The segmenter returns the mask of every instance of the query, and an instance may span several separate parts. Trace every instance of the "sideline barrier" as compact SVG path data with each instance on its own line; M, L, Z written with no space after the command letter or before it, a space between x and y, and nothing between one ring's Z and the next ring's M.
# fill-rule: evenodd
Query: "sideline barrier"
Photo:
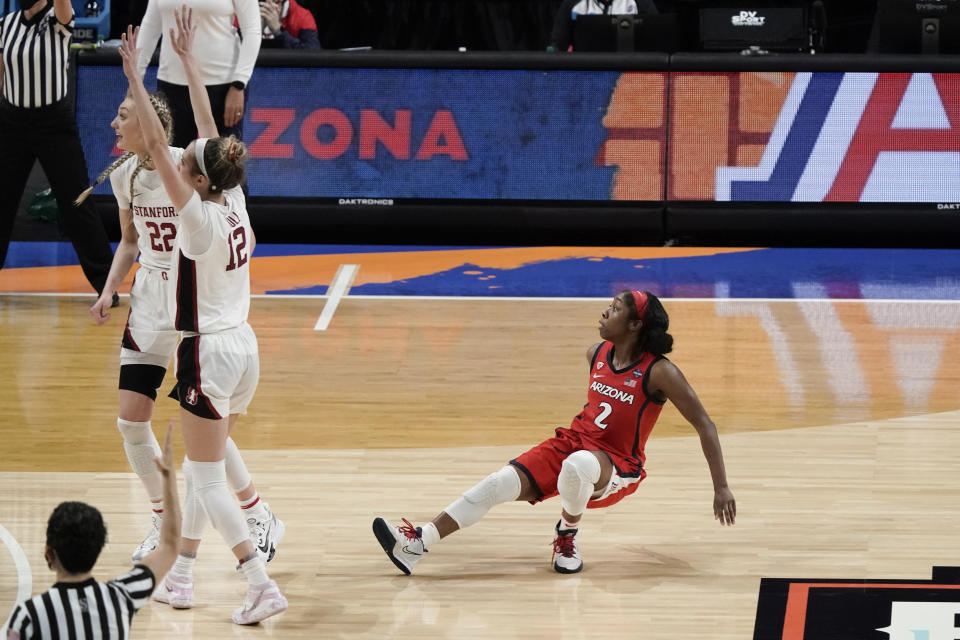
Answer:
M660 244L665 240L703 237L736 243L752 236L797 240L805 234L857 245L884 234L920 244L937 244L960 223L960 109L960 64L952 57L877 57L850 55L615 54L379 52L294 52L263 50L248 93L244 136L249 148L248 180L250 212L263 238L335 241L428 241L432 232L439 242ZM116 52L100 50L77 56L77 115L91 172L98 171L115 154L109 122L126 88ZM95 193L108 197L109 187L104 184Z

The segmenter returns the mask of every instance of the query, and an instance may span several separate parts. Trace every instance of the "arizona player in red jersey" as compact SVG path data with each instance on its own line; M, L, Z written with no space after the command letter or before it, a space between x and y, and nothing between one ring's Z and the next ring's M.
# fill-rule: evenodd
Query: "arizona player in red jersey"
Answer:
M658 297L648 292L624 290L615 297L600 318L599 333L604 342L592 345L587 352L590 371L587 403L568 428L557 428L555 436L529 450L461 495L431 522L416 528L406 518L398 528L382 518L375 518L372 529L385 552L400 570L408 574L426 551L449 534L478 522L493 505L515 500L538 502L559 495L562 508L554 542L553 568L559 573L577 573L583 568L575 538L584 509L610 506L634 492L646 473L644 447L665 402L669 399L698 433L714 486L714 514L722 525L734 525L736 513L735 499L728 486L717 429L679 368L663 356L672 350L673 337L668 333L669 318Z

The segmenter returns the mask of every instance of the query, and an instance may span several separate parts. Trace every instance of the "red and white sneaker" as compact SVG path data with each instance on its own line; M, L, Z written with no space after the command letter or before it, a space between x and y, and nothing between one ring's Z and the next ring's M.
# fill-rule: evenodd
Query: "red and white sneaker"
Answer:
M404 525L395 527L382 518L376 518L373 523L373 531L382 548L394 564L405 574L410 575L414 566L427 551L422 541L420 528L415 528L407 519L402 519Z
M176 609L188 609L194 607L194 588L192 575L186 576L172 573L168 573L162 582L156 588L152 596L153 600L167 604Z
M578 551L575 538L578 529L560 530L560 522L558 521L556 528L556 537L553 542L553 555L551 561L556 572L566 574L579 573L583 567L583 563Z
M285 611L288 607L288 602L279 589L275 581L271 580L266 583L258 585L250 585L244 601L243 606L234 611L232 617L233 622L239 625L250 625L255 624L267 618Z

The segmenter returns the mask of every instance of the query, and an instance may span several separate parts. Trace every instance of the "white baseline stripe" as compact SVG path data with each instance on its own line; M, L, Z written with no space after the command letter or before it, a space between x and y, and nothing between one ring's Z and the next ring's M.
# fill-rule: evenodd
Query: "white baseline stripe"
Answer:
M32 575L29 562L24 552L15 538L9 532L6 528L0 525L0 538L9 550L17 570L18 582L18 587L16 599L17 603L29 599L32 592ZM10 614L14 611L11 610L0 629L0 637L5 637Z
M338 268L333 280L328 290L326 303L315 325L314 330L319 331L326 330L342 297L346 296L352 284L359 269L359 265L351 264L341 264Z
M827 301L838 303L888 303L911 304L956 304L960 301L954 299L858 298L853 299L841 298L754 298L747 297L727 298L708 297L698 298L678 298L660 297L661 300L673 302L716 302L722 300L732 302L791 302ZM550 302L609 301L613 296L581 297L504 296L449 296L427 295L355 295L351 298L362 300L455 300L478 301L533 301ZM0 297L14 297L18 296L31 297L88 297L95 303L94 294L78 293L22 292L0 292ZM266 299L317 299L325 296L308 294L251 294L251 298ZM360 265L342 265L358 267ZM123 297L129 294L119 294Z

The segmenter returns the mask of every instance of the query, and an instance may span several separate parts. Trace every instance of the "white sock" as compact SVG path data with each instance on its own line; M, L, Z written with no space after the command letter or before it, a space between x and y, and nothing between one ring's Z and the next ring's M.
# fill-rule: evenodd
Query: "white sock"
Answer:
M258 554L254 553L251 557L242 562L241 567L241 571L249 585L261 585L270 581L269 577L266 571L266 567L264 561Z
M440 542L441 538L437 527L431 522L422 526L421 531L421 538L424 544L424 548L428 549L436 543Z
M267 519L267 513L266 504L261 498L255 489L253 496L246 500L241 500L240 505L245 518L253 517L261 521Z
M176 560L170 572L178 576L191 576L196 559L196 554L191 552L180 552L177 556Z
M580 523L579 519L576 523L570 523L562 514L561 519L560 530L567 530L578 529Z

